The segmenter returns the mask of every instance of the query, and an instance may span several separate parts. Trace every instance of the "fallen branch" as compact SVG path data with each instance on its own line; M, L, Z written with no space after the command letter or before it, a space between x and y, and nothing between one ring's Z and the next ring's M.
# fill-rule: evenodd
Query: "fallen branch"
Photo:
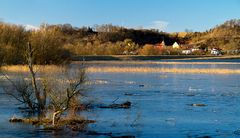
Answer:
M116 109L121 108L127 109L131 107L131 102L127 101L125 102L120 104L116 104L104 105L99 106L99 108L112 108Z

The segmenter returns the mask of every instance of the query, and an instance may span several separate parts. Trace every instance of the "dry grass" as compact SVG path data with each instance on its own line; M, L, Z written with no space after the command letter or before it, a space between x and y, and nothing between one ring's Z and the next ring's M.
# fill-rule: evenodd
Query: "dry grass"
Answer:
M38 66L34 66L34 70L41 73L42 72L52 73L61 71L64 68L54 65L46 65L48 66L36 65ZM6 72L20 72L22 73L29 72L29 70L28 66L24 65L14 65L10 66L3 66L1 69Z
M189 73L194 74L240 74L240 70L239 69L235 70L231 69L213 69L209 68L203 69L199 69L181 68L162 68L144 67L89 67L87 70L88 72L93 73L180 73L185 74Z
M105 66L107 67L88 67L86 71L89 73L180 73L185 74L189 73L196 74L240 74L240 69L228 69L208 68L201 69L195 68L167 68L147 67L111 67ZM56 66L54 65L42 66L38 65L40 66L35 66L35 70L38 72L51 73L57 73L63 70L63 67ZM28 68L27 66L17 65L15 66L4 66L3 65L2 70L8 72L12 72L23 73L28 72Z
M10 121L8 122L17 123L22 122L23 123L37 125L44 125L42 124L47 125L51 124L52 121L49 119L45 118L41 120L41 121L36 118L32 117L34 118L18 118L14 116L8 120Z

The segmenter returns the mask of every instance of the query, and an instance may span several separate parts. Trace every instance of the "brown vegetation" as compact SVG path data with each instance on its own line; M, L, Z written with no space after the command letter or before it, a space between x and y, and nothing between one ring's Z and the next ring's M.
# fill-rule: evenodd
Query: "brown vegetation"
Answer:
M192 32L188 33L186 37L191 41L191 43L202 48L209 48L207 49L215 48L219 48L223 50L224 54L233 55L235 55L240 54L240 44L239 46L240 40L240 19L231 19L233 20L226 21L226 22L211 29L205 32Z
M96 73L173 73L184 74L188 73L195 74L240 74L240 70L238 69L201 69L190 69L182 68L184 69L178 68L165 68L147 67L89 67L87 70L87 72Z
M64 39L63 38L63 34L58 29L53 27L51 28L47 27L47 25L42 25L40 30L31 31L27 31L23 26L4 23L0 23L0 63L9 64L26 64L25 56L26 58L25 52L27 48L28 43L30 42L32 46L32 50L34 51L33 57L34 57L33 62L39 64L61 64L69 59L70 55L68 51L63 48Z
M89 123L95 123L95 121L93 120L86 120L85 118L77 116L76 116L73 118L69 117L61 118L56 125L52 125L52 120L47 118L44 118L40 120L37 118L23 118L11 117L13 118L9 119L9 122L14 123L23 123L35 125L42 125L45 127L42 129L47 130L54 130L54 131L58 130L62 130L66 127L74 131L86 131L86 128Z
M219 69L215 68L201 69L175 68L166 68L146 67L89 67L85 70L90 73L99 72L99 73L104 72L114 73L115 71L116 73L120 72L125 73L123 72L130 73L152 73L156 72L161 73L161 72L166 73L193 73L222 74L239 74L239 70L237 69ZM236 64L236 65L240 64L240 63L232 62L156 62L130 61L125 61L121 62L117 61L107 61L109 62L103 61L90 61L92 62L87 62L85 63L86 65L91 64L111 64L117 66L122 64L131 65L145 65L149 64L149 65L153 64L162 65L210 65L212 64L217 65L221 65ZM53 65L41 66L43 65L37 65L33 67L39 72L37 73L51 73L49 74L55 73L57 74L61 72L64 68L64 67ZM11 66L3 66L2 69L4 72L19 73L24 73L28 72L28 67L23 65L13 65ZM76 62L73 64L83 64L80 62Z
M127 101L126 102L119 104L117 104L113 103L115 104L105 105L101 105L100 108L106 108L119 109L120 108L127 109L131 107L131 102Z

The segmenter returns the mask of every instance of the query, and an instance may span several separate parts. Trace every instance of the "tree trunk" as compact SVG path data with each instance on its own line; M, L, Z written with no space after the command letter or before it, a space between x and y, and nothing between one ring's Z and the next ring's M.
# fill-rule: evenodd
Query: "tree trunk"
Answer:
M38 104L38 116L39 118L44 117L45 101L46 96L45 93L43 97L41 97L41 94L37 87L36 77L35 74L33 66L33 51L30 43L28 43L28 47L27 56L28 66L30 71L32 83L31 83L36 97Z
M52 125L55 126L55 124L56 120L55 120L57 115L61 113L61 111L57 111L53 113L52 120Z

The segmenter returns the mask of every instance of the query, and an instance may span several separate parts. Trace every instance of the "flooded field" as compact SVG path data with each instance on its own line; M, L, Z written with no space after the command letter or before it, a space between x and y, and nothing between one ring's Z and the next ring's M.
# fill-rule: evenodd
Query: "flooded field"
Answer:
M165 137L202 137L206 136L213 137L236 137L240 136L240 74L206 74L156 73L104 73L98 72L92 73L88 73L89 88L83 101L90 101L94 104L104 104L121 103L129 100L133 105L128 109L107 109L95 108L79 113L89 119L97 120L97 122L88 126L89 130L95 131L104 135L86 135L76 132L42 132L38 129L28 125L18 124L10 124L7 120L14 115L19 116L23 115L18 109L15 101L2 93L0 97L0 137L57 137L62 136L69 137L110 137L106 134L110 133L114 136L156 137L158 136ZM240 65L238 61L229 62L224 63L218 62L197 64L191 63L187 64L179 62L177 63L161 64L157 62L153 62L149 64L139 62L139 64L124 64L123 62L91 63L86 65L90 67L117 67L154 67L158 68L167 66L169 68L191 68L196 69L200 68L233 69L240 69ZM73 64L73 67L78 67L78 64ZM3 80L0 85L6 85Z

